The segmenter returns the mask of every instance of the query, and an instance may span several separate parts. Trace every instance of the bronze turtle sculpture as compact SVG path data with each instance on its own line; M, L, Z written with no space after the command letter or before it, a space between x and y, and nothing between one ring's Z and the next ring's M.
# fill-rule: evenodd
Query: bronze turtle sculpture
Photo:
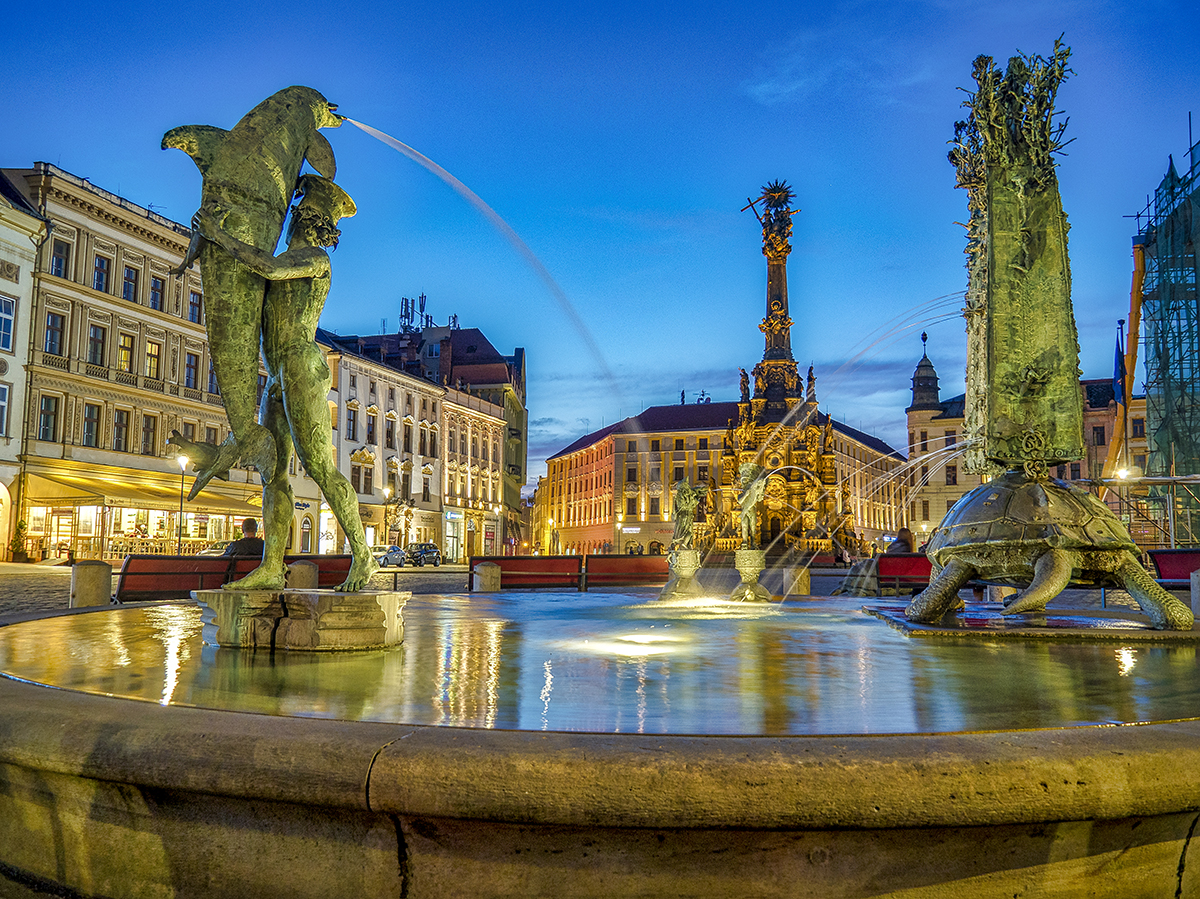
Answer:
M1136 547L1124 526L1095 495L1056 478L1033 479L1019 470L1011 470L965 495L947 514L929 542L927 552L933 564L935 579L907 607L905 616L914 621L928 623L939 620L958 600L957 592L971 580L1026 588L1009 600L1002 614L1011 615L1041 610L1068 585L1125 588L1158 629L1190 630L1194 621L1192 611L1158 584L1139 563Z

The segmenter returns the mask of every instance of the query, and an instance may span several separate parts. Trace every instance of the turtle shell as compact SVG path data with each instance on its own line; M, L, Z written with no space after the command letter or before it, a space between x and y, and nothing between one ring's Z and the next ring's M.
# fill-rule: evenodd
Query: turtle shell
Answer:
M1004 567L1018 556L1031 560L1049 548L1083 551L1091 558L1097 553L1115 555L1137 550L1125 527L1094 494L1057 479L1033 480L1020 471L1009 471L963 496L947 514L928 542L927 553L940 568L957 555L968 559L979 568Z

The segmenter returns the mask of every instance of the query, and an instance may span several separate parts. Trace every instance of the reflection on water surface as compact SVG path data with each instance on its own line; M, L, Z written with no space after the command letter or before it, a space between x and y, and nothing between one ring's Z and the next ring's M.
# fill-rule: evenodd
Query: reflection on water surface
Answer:
M968 731L1133 722L1200 717L1200 684L1194 647L1138 644L909 639L883 622L858 611L857 600L828 599L779 605L698 601L659 603L649 596L528 593L413 597L404 609L405 643L392 650L356 653L265 653L203 646L199 608L187 604L109 610L20 623L0 629L0 670L9 676L66 689L159 703L278 715L506 729L693 734L849 734Z

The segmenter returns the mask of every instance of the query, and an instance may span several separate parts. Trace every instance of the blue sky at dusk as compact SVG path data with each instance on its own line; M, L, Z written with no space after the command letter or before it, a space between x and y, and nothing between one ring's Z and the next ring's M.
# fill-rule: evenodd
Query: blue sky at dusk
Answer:
M786 179L798 195L789 271L793 353L802 369L815 364L822 409L902 447L909 381L926 331L945 397L962 391L965 345L960 309L966 207L945 154L977 54L1049 53L1059 33L1072 48L1073 75L1058 93L1074 139L1058 170L1070 231L1074 299L1085 377L1110 375L1116 324L1128 311L1133 219L1166 171L1168 154L1186 166L1190 110L1200 139L1200 6L1189 2L862 2L812 4L596 4L572 9L560 4L114 4L9 10L0 40L9 113L0 145L0 166L23 167L43 159L185 224L199 202L199 174L186 155L158 150L162 132L188 122L230 127L257 102L289 83L313 85L351 117L395 136L447 169L488 203L523 239L555 279L604 358L597 360L554 293L477 209L427 171L351 125L327 133L338 157L338 181L355 198L360 214L345 222L322 326L345 334L397 329L401 297L426 294L433 319L481 328L501 352L527 350L532 478L545 470L541 460L579 436L653 404L693 401L702 389L716 400L736 400L739 366L750 369L762 356L766 271L757 220L741 209L769 180Z

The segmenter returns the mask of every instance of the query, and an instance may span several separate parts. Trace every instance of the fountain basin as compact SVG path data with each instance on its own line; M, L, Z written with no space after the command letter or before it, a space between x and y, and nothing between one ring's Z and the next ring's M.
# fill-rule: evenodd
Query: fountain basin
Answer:
M1190 838L1200 806L1200 720L972 732L732 736L503 730L185 707L157 680L147 692L159 701L140 701L23 681L10 638L0 680L0 874L30 883L63 886L85 896L199 895L622 896L1131 895L1187 895L1197 887ZM53 624L116 629L133 608L63 616ZM404 652L418 651L423 636L420 604L409 601ZM63 670L99 664L98 650L77 643ZM158 643L154 658L188 655L183 637ZM248 688L255 668L272 671L269 659L233 669ZM869 620L881 642L900 638L883 622ZM134 669L149 648L125 641ZM131 692L130 683L109 679L107 692ZM234 694L231 674L216 691ZM26 624L0 629L9 638Z

